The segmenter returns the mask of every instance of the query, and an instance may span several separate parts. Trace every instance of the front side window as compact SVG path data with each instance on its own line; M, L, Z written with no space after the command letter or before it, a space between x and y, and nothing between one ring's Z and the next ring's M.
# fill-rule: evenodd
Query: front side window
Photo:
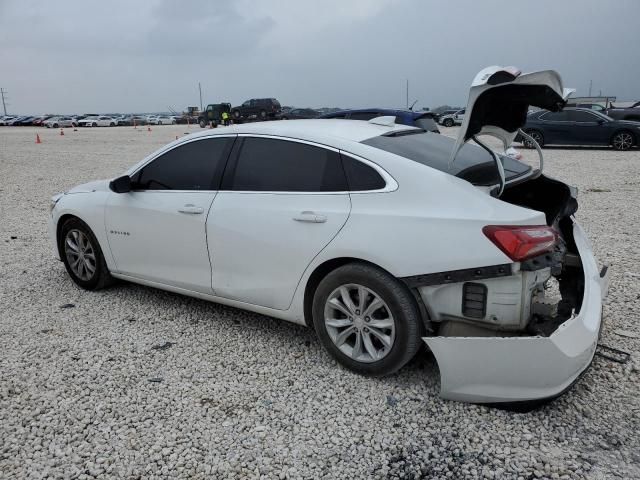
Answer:
M267 191L312 192L347 191L347 184L338 153L318 147L302 143L275 139L249 137L244 139L235 167L229 174L229 188L238 191ZM227 180L225 173L225 185Z
M179 146L170 150L143 167L132 179L136 190L213 190L217 189L222 168L234 139L230 136L220 138L209 138L190 142Z

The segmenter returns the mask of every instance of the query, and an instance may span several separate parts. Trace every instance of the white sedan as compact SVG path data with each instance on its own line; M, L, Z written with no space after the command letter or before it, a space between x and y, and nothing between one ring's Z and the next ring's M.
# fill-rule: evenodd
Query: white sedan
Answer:
M98 116L96 117L87 117L79 121L78 124L79 126L90 127L102 127L117 126L117 120L111 117L105 116Z
M508 146L526 117L527 103L555 110L563 107L565 95L558 75L549 71L525 75L513 70L494 67L481 72L472 85L467 115L458 140L395 123L392 116L369 121L313 120L256 123L215 129L186 136L156 151L117 178L81 185L52 198L49 228L54 253L75 283L86 289L95 290L121 279L225 304L313 327L326 350L343 366L360 373L377 376L395 373L417 353L423 340L435 355L440 371L442 396L451 399L476 402L515 402L551 398L565 391L590 364L596 348L608 278L606 268L599 270L588 241L574 217L577 207L574 189L511 157L465 143L482 132L497 135Z

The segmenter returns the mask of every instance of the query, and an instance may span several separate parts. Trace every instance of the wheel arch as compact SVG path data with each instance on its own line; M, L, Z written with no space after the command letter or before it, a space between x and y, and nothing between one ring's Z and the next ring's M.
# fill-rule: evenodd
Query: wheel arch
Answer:
M337 257L325 261L317 266L309 276L305 285L303 300L303 310L304 324L309 327L313 328L312 312L313 298L316 290L321 281L330 273L338 268L350 263L359 263L371 266L381 270L394 277L396 276L386 269L375 263L365 259L356 257ZM418 304L419 311L424 315L422 306ZM413 293L407 285L407 290ZM425 319L423 318L423 324Z
M617 129L611 134L609 141L609 145L613 145L613 140L614 138L617 134L625 132L630 134L633 140L633 145L638 145L638 135L633 131L629 128L623 127L621 127Z

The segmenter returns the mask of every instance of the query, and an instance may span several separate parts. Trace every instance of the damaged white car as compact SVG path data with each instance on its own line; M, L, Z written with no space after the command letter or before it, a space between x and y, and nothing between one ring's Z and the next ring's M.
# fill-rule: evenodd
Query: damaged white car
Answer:
M121 279L226 304L314 327L323 346L343 366L363 374L384 375L397 371L415 355L424 340L434 354L440 370L442 395L446 398L477 402L519 402L553 397L566 390L590 364L596 347L607 280L606 269L599 270L585 235L573 216L577 211L576 190L543 174L541 170L494 151L476 138L486 133L501 139L505 151L525 121L529 105L558 111L566 101L559 76L551 71L522 75L514 69L494 67L482 71L474 82L459 140L394 123L393 116L368 121L308 120L257 123L214 129L186 136L150 155L118 178L81 185L53 198L49 230L55 255L63 261L71 278L81 287L94 290Z

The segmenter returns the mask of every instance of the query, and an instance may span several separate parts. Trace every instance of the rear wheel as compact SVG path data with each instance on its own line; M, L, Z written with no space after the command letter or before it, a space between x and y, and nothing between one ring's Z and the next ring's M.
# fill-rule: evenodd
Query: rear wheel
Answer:
M627 131L623 131L615 134L612 139L612 144L614 149L622 151L629 150L633 146L634 142L634 137L632 133Z
M113 123L112 121L110 124L110 127L114 127L115 125L114 121Z
M58 123L54 123L53 126L53 128L58 128L59 126L59 124Z
M530 130L525 132L535 140L541 148L544 146L544 138L541 132L537 130ZM528 139L523 139L523 145L527 148L535 148L535 145Z
M66 270L74 282L83 289L98 290L114 282L109 272L99 244L90 228L83 222L75 217L66 221L62 227L59 239L61 254Z
M395 372L407 363L419 351L421 326L419 312L415 301L406 286L385 271L367 264L353 263L341 267L328 274L320 283L314 295L313 306L313 321L315 329L325 349L342 365L359 373L375 376L384 376Z
M454 124L454 120L449 118L444 120L443 125L446 127L452 127Z
M95 121L92 125L93 127L97 127L98 125Z
M237 110L233 110L232 115L235 121L240 120L241 116L241 115L240 111L236 109Z
M199 126L202 128L206 128L207 124L204 119L200 119L199 122Z
M259 118L262 120L266 120L267 116L267 112L265 110L261 110L259 113Z

